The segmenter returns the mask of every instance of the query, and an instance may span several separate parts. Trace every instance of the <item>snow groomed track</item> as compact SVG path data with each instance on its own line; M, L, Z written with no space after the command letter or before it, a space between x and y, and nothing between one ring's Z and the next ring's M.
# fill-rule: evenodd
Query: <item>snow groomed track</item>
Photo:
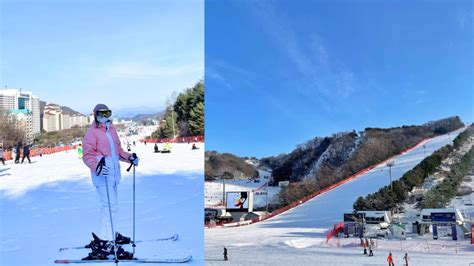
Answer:
M234 257L227 264L234 265L242 265L257 264L268 265L277 263L281 265L292 265L296 262L300 265L313 265L317 261L324 265L356 265L376 263L385 263L386 251L400 249L400 243L396 241L380 241L379 250L375 251L375 257L361 257L361 251L354 239L347 239L341 242L341 247L328 247L325 243L325 233L337 222L342 220L343 212L352 212L352 206L358 196L363 196L376 191L380 188L389 184L389 173L384 163L379 165L361 175L294 208L262 222L242 227L209 229L205 231L206 247L206 263L210 265L220 265L215 260L222 257L222 247L226 246L229 251L229 257ZM392 168L392 180L397 180L406 172L416 166L425 156L429 156L436 150L452 141L462 130L431 139L409 151L393 158L395 164ZM415 265L443 265L435 255L420 253L414 255ZM466 254L473 251L470 246L466 246L464 255L453 256L446 252L454 265L462 265L471 260ZM423 244L427 240L423 240L406 241L405 245L411 248L410 252L424 252ZM402 258L403 254L394 252L394 256Z

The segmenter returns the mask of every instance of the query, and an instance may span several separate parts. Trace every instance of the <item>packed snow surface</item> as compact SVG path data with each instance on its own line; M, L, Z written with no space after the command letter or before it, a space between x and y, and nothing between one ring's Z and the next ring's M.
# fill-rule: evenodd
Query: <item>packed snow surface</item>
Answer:
M364 256L356 238L342 239L332 239L326 245L326 233L337 222L342 221L343 213L352 211L352 206L358 196L364 196L375 191L384 186L389 184L389 173L386 165L381 165L355 179L290 210L268 220L245 226L229 228L213 228L205 230L205 259L206 265L222 265L224 245L228 250L229 261L225 262L226 265L386 265L386 258L390 250L393 253L396 265L402 265L402 258L406 251L409 255L411 265L467 265L474 262L474 247L466 240L458 241L457 246L454 241L446 240L433 240L429 237L410 236L406 241L392 240L377 240L377 246L374 251L375 257ZM429 156L436 150L452 141L460 131L434 138L406 153L393 157L395 164L392 168L392 180L397 180L406 172L416 166L425 156Z
M32 164L14 164L9 160L5 166L0 165L0 265L10 266L37 265L54 265L55 259L80 259L87 256L88 250L58 251L60 247L79 246L87 244L92 238L90 233L98 230L99 202L97 193L91 182L89 170L77 156L77 152L73 150L45 156L32 158ZM153 144L144 145L135 138L137 146L132 146L132 152L136 152L141 160L136 170L136 240L151 239L178 233L180 238L174 242L137 244L136 257L154 258L153 257L167 258L191 253L193 257L189 264L194 265L203 265L203 196L204 148L202 143L198 143L199 150L191 150L191 144L172 144L171 154L153 154ZM118 189L119 209L115 226L120 233L132 237L133 183L132 171L126 172L127 164L122 163L122 179Z

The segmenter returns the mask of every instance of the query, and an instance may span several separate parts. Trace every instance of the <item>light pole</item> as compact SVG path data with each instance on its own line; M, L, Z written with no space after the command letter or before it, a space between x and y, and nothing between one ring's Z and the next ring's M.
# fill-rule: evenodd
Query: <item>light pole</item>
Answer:
M393 159L392 161L387 162L387 164L386 164L389 168L390 185L390 189L393 191L392 181L391 168L392 167L393 167L395 163Z
M268 214L268 187L270 178L268 176L268 179L266 185L266 214Z
M225 199L225 178L222 178L223 182L223 206L225 207L226 206Z

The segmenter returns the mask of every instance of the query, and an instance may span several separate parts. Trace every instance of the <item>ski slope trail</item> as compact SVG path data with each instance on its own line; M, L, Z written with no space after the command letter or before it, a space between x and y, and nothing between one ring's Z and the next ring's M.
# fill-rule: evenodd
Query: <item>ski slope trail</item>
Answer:
M392 250L395 257L403 257L404 253L393 251L400 248L400 242L380 240L379 249L375 251L376 257L362 257L362 253L354 239L342 239L339 247L332 245L326 245L326 233L337 222L342 221L343 213L353 211L352 205L359 196L363 196L376 191L380 188L389 184L389 173L386 165L382 164L362 175L344 184L314 198L288 211L264 221L246 226L230 228L219 228L205 229L205 241L206 265L219 265L222 254L223 246L227 247L230 260L225 264L236 265L297 265L315 265L316 260L321 265L341 265L384 264L388 252L383 251L383 258L380 250ZM414 167L424 158L430 155L436 150L452 141L462 130L431 139L425 143L408 152L394 157L395 164L392 168L392 180L397 180L406 172ZM432 254L424 254L426 239L407 241L405 248L418 253L414 254L415 265L444 265ZM454 253L454 249L448 249L445 256L453 256L452 265L463 265L474 260L466 255L454 256L448 252ZM474 251L467 243L464 247L468 255Z
M80 259L86 256L89 250L71 250L59 252L60 247L85 245L92 239L91 232L98 231L100 210L97 192L91 183L89 170L77 156L75 150L41 157L34 157L31 164L16 165L9 161L6 166L0 167L0 265L10 266L53 265L55 259ZM192 254L190 265L203 265L203 247L204 235L202 227L203 194L204 148L202 143L197 144L201 149L192 151L191 144L172 144L172 154L153 154L153 145L145 145L137 142L137 147L132 146L132 152L136 152L141 160L136 170L136 240L144 240L168 236L177 233L180 237L175 241L137 243L136 257L165 259L180 256L185 253ZM133 182L132 171L126 172L127 164L121 163L122 179L118 189L118 211L115 226L120 233L132 237Z

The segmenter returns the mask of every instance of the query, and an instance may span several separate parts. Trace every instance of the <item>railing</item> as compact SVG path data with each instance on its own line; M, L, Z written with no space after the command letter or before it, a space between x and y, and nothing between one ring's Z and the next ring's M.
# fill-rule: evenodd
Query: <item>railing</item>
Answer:
M51 154L68 150L76 149L76 148L75 144L74 146L50 147L52 148L34 148L30 150L30 157L40 156L40 150L42 150L42 154L45 155ZM10 151L5 151L3 156L5 160L11 160L13 159L12 152ZM20 153L20 159L23 155L23 150L21 150Z
M141 142L154 143L164 143L168 142L173 143L181 143L200 142L204 142L204 136L191 136L189 137L180 137L172 138L152 139L142 139L138 140Z

